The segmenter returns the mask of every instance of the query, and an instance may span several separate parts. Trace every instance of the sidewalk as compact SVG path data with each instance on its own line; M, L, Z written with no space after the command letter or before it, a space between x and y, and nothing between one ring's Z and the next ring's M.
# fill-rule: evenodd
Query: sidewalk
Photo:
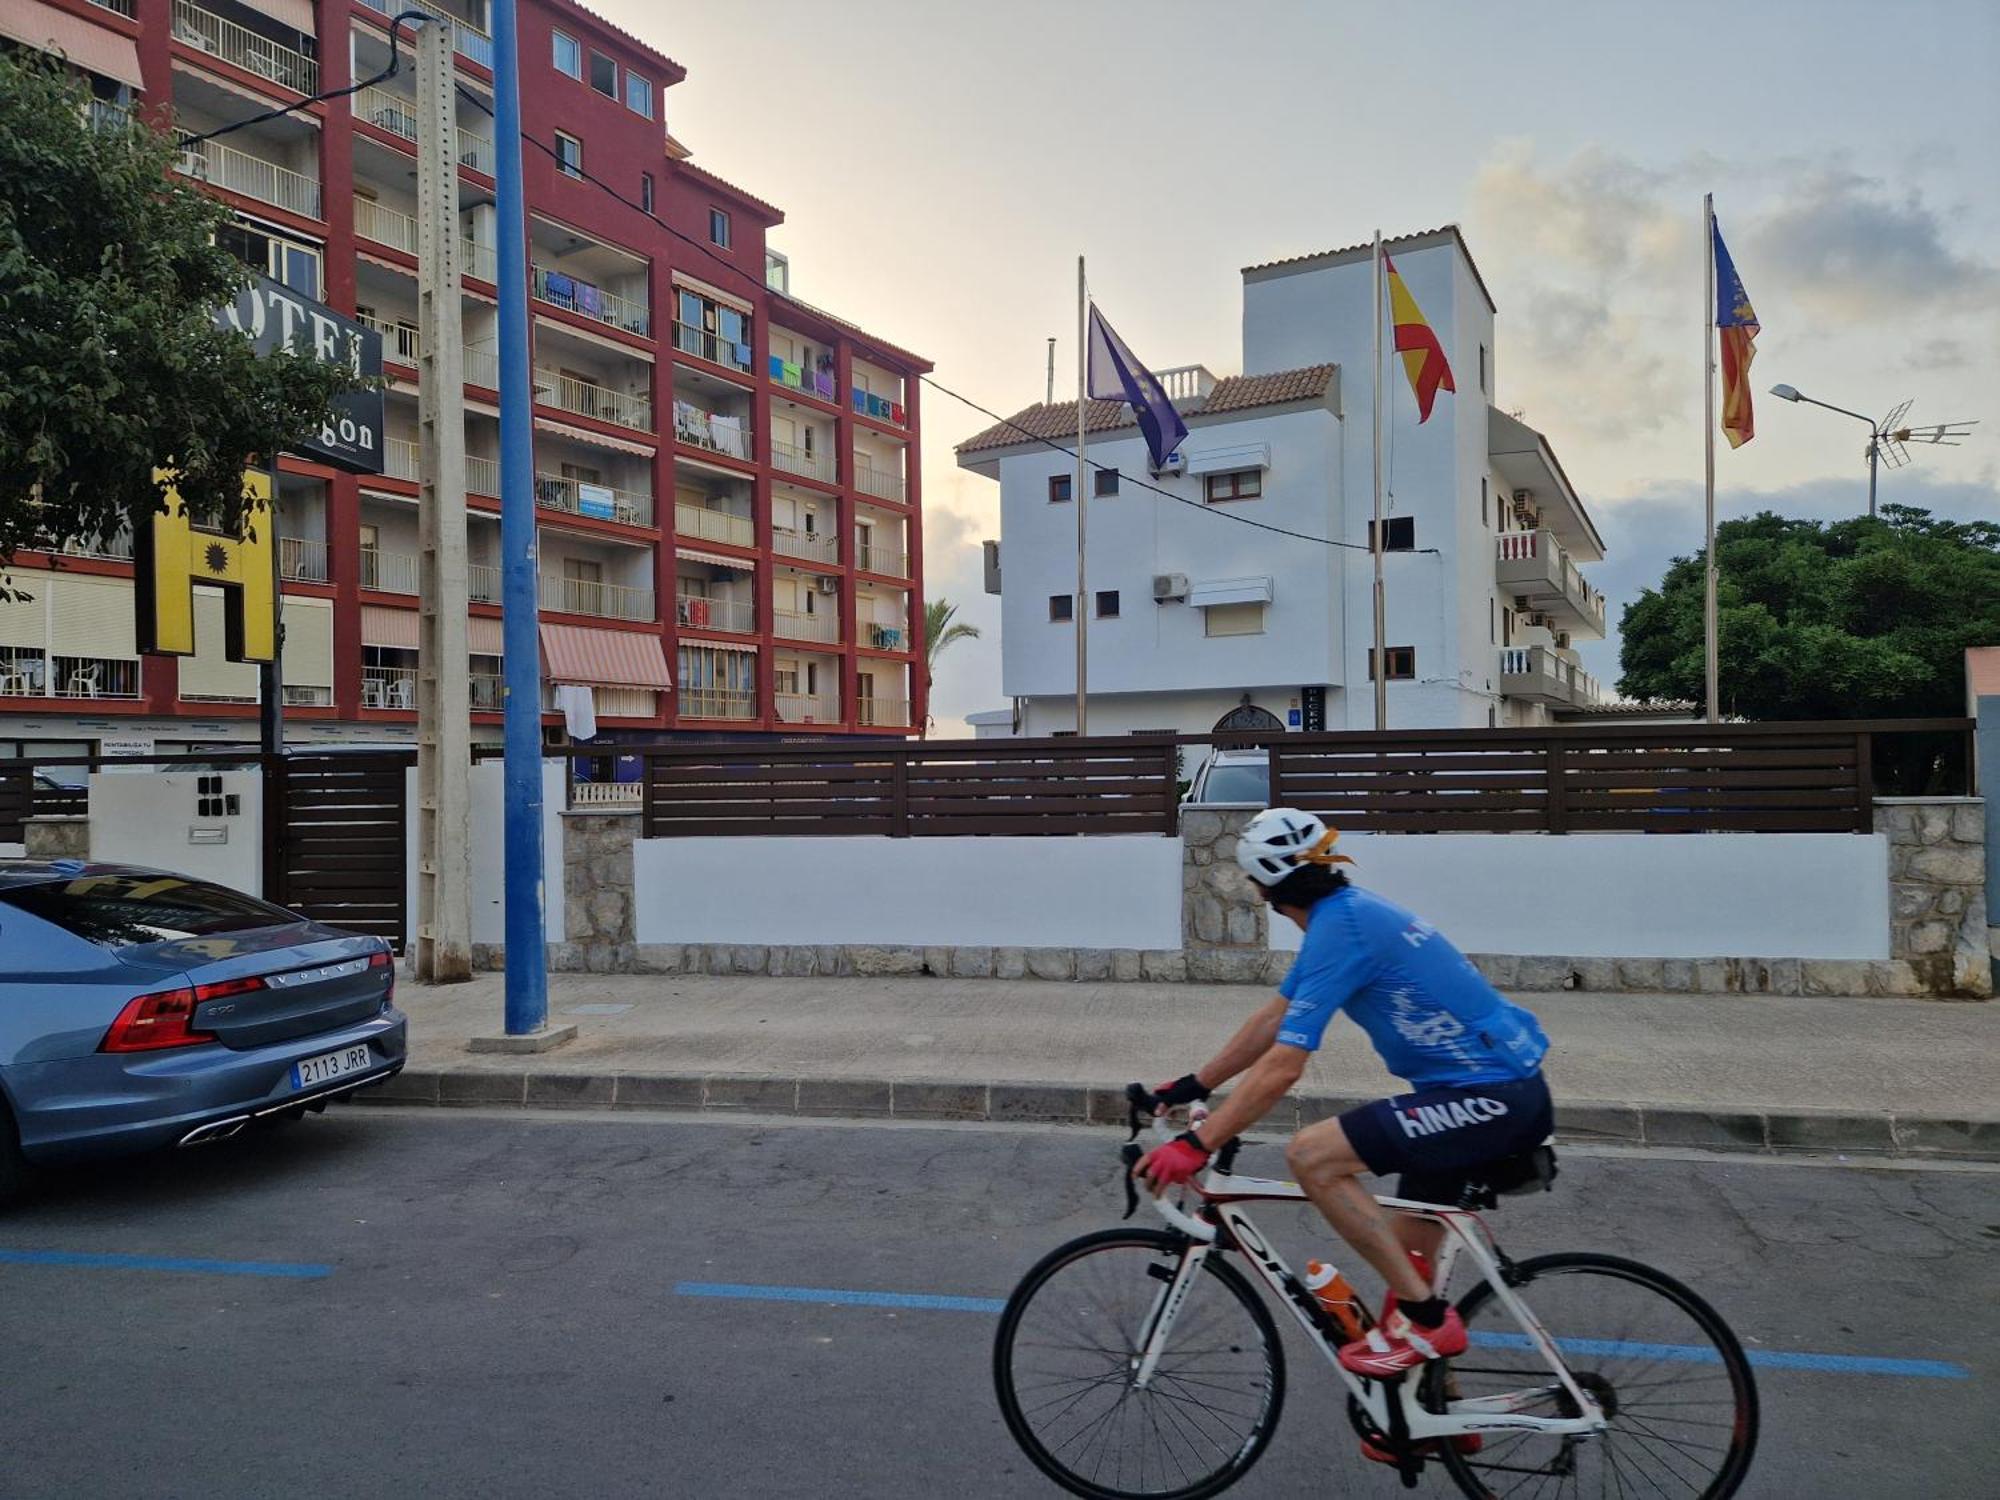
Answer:
M411 1017L411 1059L403 1077L362 1097L397 1102L741 1109L777 1113L1071 1121L1123 1119L1123 1083L1176 1076L1207 1057L1259 1000L1249 987L922 979L785 979L781 978L550 974L550 1022L579 1026L577 1039L548 1053L525 1056L467 1052L468 1038L501 1030L504 978L485 973L466 985L430 988L402 976L397 999ZM1658 1144L2000 1158L2000 1004L1801 997L1564 993L1527 996L1555 1043L1547 1066L1566 1137ZM1297 1094L1308 1121L1347 1101L1399 1091L1358 1029L1337 1019Z

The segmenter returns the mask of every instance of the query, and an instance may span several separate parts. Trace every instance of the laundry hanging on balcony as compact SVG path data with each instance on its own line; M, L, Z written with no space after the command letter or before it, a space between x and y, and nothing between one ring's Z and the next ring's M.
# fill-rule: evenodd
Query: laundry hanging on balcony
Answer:
M578 684L559 684L554 689L554 697L557 708L563 715L566 731L572 741L588 741L596 736L597 726L593 691L590 686Z

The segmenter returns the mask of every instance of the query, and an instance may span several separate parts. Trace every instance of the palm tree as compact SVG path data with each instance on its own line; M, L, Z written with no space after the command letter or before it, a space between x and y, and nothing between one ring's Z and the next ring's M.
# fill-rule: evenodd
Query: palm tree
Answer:
M927 702L934 678L937 661L943 650L957 640L981 637L978 626L954 620L958 606L943 598L926 601L925 611L926 665ZM926 713L926 732L933 719Z

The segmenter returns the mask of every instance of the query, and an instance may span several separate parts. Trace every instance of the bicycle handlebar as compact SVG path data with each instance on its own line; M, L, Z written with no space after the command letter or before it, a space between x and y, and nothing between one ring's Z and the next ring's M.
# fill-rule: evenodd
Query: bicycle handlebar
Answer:
M1144 1118L1149 1118L1157 1143L1164 1144L1175 1136L1160 1100L1138 1082L1127 1085L1129 1141L1119 1151L1125 1169L1122 1175L1126 1204L1123 1218L1129 1220L1139 1207L1140 1195L1132 1169L1146 1153L1138 1141ZM1162 1196L1153 1197L1154 1208L1170 1224L1193 1239L1213 1241L1215 1229L1180 1209ZM1229 1139L1213 1154L1211 1170L1228 1175L1243 1144L1240 1136Z

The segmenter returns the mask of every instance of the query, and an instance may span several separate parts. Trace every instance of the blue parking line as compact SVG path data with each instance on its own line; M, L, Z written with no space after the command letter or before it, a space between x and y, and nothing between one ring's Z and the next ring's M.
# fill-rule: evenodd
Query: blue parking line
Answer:
M673 1289L677 1295L704 1298L1000 1314L1006 1303L1001 1299L770 1285L697 1282L678 1282ZM1972 1371L1961 1365L1944 1361L1750 1349L1746 1356L1753 1366L1773 1369L1931 1379L1970 1380ZM1558 1340L1564 1351L1587 1356L1641 1358L1720 1364L1720 1355L1710 1347L1603 1339L1577 1338ZM1526 1333L1472 1331L1473 1344L1489 1348L1526 1349L1532 1346Z
M295 1279L317 1279L331 1276L335 1267L323 1264L249 1261L42 1250L0 1250L0 1265L15 1265L91 1269L103 1269Z

